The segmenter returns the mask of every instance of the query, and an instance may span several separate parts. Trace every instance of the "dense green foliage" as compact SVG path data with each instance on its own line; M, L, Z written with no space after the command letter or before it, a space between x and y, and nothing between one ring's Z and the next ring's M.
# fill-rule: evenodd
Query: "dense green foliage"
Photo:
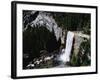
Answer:
M57 23L59 27L63 27L61 28L73 31L83 31L83 33L88 34L90 34L90 17L91 19L90 14L84 14L80 13L82 14L78 13L54 13L54 15L53 15L55 20L56 20Z
M28 27L29 28L25 31L23 31L23 55L28 55L28 58L23 57L23 68L25 68L29 63L31 61L35 58L36 58L40 57L41 53L42 49L43 50L47 51L46 54L49 54L57 50L59 51L57 52L59 52L61 45L62 47L61 40L60 38L57 42L56 37L54 33L54 29L51 33L46 27L47 26L42 26L36 25L38 26L33 26L27 25L30 22L35 19L39 13L38 11L35 15L31 15L31 11L24 11L23 14L23 22L24 20L23 24L24 24L23 27L24 29L26 26L26 24ZM80 31L85 34L92 35L90 34L91 32L90 27L91 21L90 23L91 19L91 15L90 14L76 13L65 13L57 12L59 13L55 12L50 12L51 16L55 19L56 22L59 27L66 31L67 34L67 31L78 31L76 32ZM70 66L87 66L91 64L91 59L89 59L89 56L91 56L90 51L91 50L90 47L90 40L87 39L83 41L80 46L79 51L77 55L72 51L71 55ZM48 64L41 64L40 68L50 67L50 66L52 67L53 60L50 61L46 63ZM24 21L25 18L27 15L32 17ZM33 18L34 16L34 19Z
M71 30L69 31L80 31L84 34L86 34L90 35L90 31L91 33L90 28L91 21L90 23L91 17L90 16L92 15L88 14L84 14L74 13L69 13L65 14L67 13L63 13L61 14L58 13L54 14L54 17L58 25L59 26L63 28L61 29L66 29L67 31ZM92 55L89 53L91 53L90 50L91 50L90 47L90 40L86 40L85 42L83 41L80 46L79 51L77 56L72 50L71 57L70 65L73 66L87 66L91 64L91 58L90 60L88 56Z
M90 49L91 51L90 46L90 40L86 39L81 43L79 50L79 51L77 55L73 54L71 60L71 66L89 66L91 63L91 59L88 57L91 57L91 53Z

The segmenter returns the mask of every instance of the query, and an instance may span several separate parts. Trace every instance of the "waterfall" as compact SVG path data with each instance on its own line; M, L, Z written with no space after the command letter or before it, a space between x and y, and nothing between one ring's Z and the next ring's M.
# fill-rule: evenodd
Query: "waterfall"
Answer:
M62 51L62 54L60 56L60 60L63 62L69 62L70 60L70 56L72 48L73 43L74 33L70 31L68 31L67 36L66 44L65 51Z

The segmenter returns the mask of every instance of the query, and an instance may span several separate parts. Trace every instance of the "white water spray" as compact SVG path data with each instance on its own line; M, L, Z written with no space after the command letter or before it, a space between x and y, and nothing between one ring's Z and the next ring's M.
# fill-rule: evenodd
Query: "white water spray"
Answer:
M66 45L65 52L64 50L60 57L60 60L63 62L69 62L70 60L70 56L72 48L73 43L74 33L70 31L68 31L66 43Z

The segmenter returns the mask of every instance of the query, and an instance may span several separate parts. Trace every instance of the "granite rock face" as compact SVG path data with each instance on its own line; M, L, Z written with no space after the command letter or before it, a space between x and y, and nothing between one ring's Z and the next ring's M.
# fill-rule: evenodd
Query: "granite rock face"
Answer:
M90 56L91 58L90 53L90 42L91 44L90 40L90 36L86 34L78 33L80 32L76 33L75 31L74 41L73 48L71 56L71 60L70 61L72 66L82 66L84 62L83 57L87 57L87 58L89 62L87 65L90 65L90 60L91 62Z
M60 60L60 56L61 57L64 52L65 54L65 50L64 48L60 49L63 51L59 52L61 51L56 51L49 53L49 52L44 50L40 52L42 53L40 57L32 59L34 60L32 61L27 65L26 69L32 69L45 68L60 67L64 67L79 66L89 66L91 62L90 56L91 58L90 51L90 36L85 34L73 32L74 34L74 41L72 43L72 47L70 55L70 60L68 61L62 62L64 61ZM64 57L66 58L69 57L65 55Z
M82 66L86 66L90 65L91 61L90 40L91 42L90 33L90 15L88 14L64 13L54 12L36 11L27 10L23 10L23 69L32 69L43 68L60 67ZM65 60L68 60L63 63L63 61L59 60L62 54L67 53L68 51L65 50L71 50L69 51L68 55L64 55ZM72 39L74 40L70 40L71 36L69 36L68 42L67 39L67 35L69 31L73 33L74 35ZM69 48L71 49L68 49Z

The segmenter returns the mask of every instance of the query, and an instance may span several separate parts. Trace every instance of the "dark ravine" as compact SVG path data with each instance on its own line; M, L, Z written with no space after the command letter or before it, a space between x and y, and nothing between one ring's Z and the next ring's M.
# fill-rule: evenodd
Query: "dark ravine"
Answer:
M33 11L23 10L23 69L30 69L45 68L58 67L81 66L85 66L90 65L90 61L92 61L88 58L92 57L90 55L90 34L90 15L88 14L84 14L60 13L49 12L41 11ZM74 35L73 40L75 42L71 42L72 44L72 46L69 57L69 61L65 61L64 65L63 66L61 65L63 61L62 61L59 59L66 49L67 35L70 30ZM87 45L83 45L84 42ZM65 56L66 59L69 56ZM67 45L67 49L69 48ZM84 58L84 55L86 57ZM76 26L78 27L75 27Z

